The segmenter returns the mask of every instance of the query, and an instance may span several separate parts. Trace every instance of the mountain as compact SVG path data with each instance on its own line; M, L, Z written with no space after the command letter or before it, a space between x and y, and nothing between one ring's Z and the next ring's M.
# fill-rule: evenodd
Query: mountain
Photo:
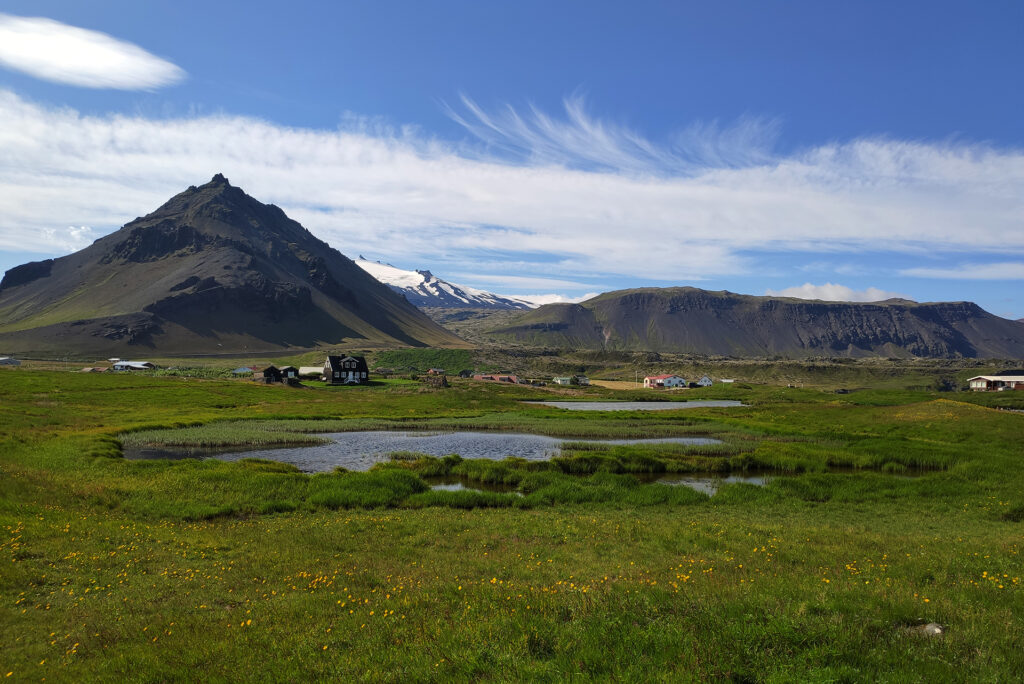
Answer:
M378 261L369 261L361 257L354 262L375 278L406 297L413 305L420 307L471 308L482 309L530 309L536 306L526 300L504 297L488 292L464 286L460 286L438 278L426 270L407 271Z
M756 357L779 356L795 358L813 356L883 356L1024 358L1024 324L992 315L970 302L925 303L897 300L868 303L831 302L788 298L751 296L681 287L632 289L606 293L579 304L551 304L523 314L509 324L489 331L497 339L544 346L598 349L649 351Z
M116 353L120 355L273 351L281 349L339 345L461 346L465 344L293 220L278 207L259 203L218 173L208 184L186 189L149 215L137 219L80 251L61 258L25 264L9 270L0 283L0 348L8 352L52 354Z

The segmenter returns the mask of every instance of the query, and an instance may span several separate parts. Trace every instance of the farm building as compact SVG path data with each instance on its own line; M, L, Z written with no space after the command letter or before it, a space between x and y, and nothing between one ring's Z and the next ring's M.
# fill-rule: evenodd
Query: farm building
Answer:
M671 374L664 375L648 376L644 377L644 388L663 388L686 387L686 380L680 376Z
M556 377L552 378L552 382L558 385L572 385L572 378L567 376L565 377Z
M253 380L265 384L278 383L282 382L282 375L280 369L273 365L262 368L253 369Z
M129 371L150 370L156 367L154 363L143 361L127 361L121 360L113 364L113 371Z
M364 357L350 356L330 355L325 362L323 373L324 381L330 384L365 384L369 382L367 365Z
M704 375L698 380L694 383L699 387L710 387L713 383L712 379L708 375Z
M279 369L281 373L282 378L286 380L290 378L299 378L299 368L292 366L286 366Z
M977 376L969 379L969 386L972 391L992 391L1015 390L1024 390L1024 374L1007 374L1005 375Z

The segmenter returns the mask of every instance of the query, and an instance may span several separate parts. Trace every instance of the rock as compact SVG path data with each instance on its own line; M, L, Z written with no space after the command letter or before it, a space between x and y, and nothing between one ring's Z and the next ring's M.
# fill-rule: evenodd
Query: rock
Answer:
M930 622L925 624L905 627L903 630L912 635L928 637L942 637L947 628L940 624L934 622Z

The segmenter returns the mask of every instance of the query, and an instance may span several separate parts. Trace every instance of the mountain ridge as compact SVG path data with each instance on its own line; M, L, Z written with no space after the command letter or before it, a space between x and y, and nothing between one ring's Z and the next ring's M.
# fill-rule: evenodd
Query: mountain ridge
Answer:
M383 262L366 260L361 256L354 262L375 278L402 295L416 307L472 308L485 309L529 309L537 306L527 300L499 295L467 286L460 286L435 276L428 270L404 270Z
M519 316L513 323L488 331L498 340L557 347L708 354L757 357L780 356L796 358L821 355L858 357L869 356L969 357L1024 358L1024 324L996 317L970 302L917 303L904 300L858 303L747 295L688 287L640 288L605 293L578 304L549 304Z
M258 202L218 173L206 184L176 194L151 213L133 220L82 250L61 258L22 265L8 271L0 283L0 347L13 350L52 351L68 347L77 351L127 352L133 348L169 352L217 352L266 350L344 344L411 346L465 344L296 222L275 205Z

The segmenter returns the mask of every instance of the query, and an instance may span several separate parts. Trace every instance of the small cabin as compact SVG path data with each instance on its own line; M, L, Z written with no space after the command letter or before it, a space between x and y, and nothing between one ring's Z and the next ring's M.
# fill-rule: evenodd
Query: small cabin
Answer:
M265 384L279 383L283 381L283 377L280 369L273 365L262 368L253 369L253 381Z
M713 385L713 381L711 377L707 375L703 375L699 380L697 380L695 384L699 387L709 387Z
M279 369L282 377L285 380L293 378L297 379L299 376L299 368L292 366L286 366Z
M551 381L557 385L566 386L574 384L571 377L565 376L563 377L553 377Z
M365 384L369 383L368 367L364 357L358 356L351 356L329 355L323 369L323 380L329 384Z

